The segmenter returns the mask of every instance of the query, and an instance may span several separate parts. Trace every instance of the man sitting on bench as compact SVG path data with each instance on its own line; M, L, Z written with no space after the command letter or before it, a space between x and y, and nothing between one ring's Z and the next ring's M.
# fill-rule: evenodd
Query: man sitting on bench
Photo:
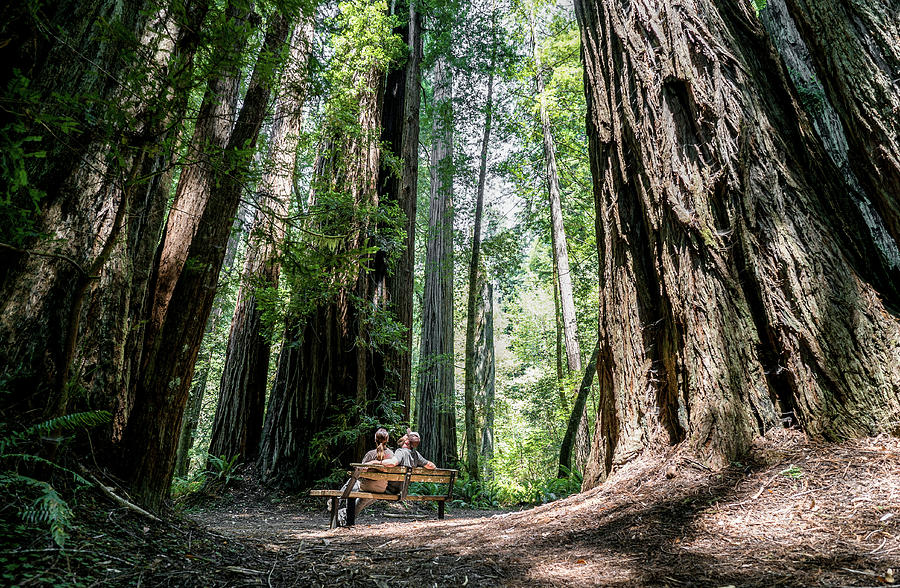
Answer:
M418 433L407 429L407 434L399 440L399 444L398 448L393 455L393 460L399 465L411 467L423 467L427 469L435 469L436 465L422 456L416 449L420 443L420 437ZM387 486L386 493L399 493L402 486L402 482L390 482Z

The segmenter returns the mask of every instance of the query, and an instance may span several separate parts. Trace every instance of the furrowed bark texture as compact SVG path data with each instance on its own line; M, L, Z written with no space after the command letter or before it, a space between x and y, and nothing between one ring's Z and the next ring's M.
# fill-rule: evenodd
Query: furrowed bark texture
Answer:
M853 190L857 204L880 254L878 273L883 274L882 282L893 287L882 288L882 293L897 300L897 290L900 286L900 248L887 229L883 220L853 170L847 138L841 120L819 81L822 76L817 71L808 48L789 13L784 0L769 0L760 18L787 67L788 73L800 97L801 102L828 154L842 173L845 181Z
M358 99L357 126L354 132L337 132L331 156L321 158L322 167L317 173L330 191L349 194L352 199L352 210L340 228L349 232L335 251L338 260L347 255L356 256L354 262L333 268L328 301L317 305L306 317L290 317L279 359L277 375L266 414L258 466L265 481L289 488L302 487L327 474L337 464L345 465L362 455L361 443L370 433L349 440L339 434L355 428L373 399L367 391L368 352L364 343L368 336L363 309L358 308L358 300L367 300L369 280L366 268L372 261L369 256L359 257L357 252L367 246L370 227L367 208L378 205L377 181L380 157L378 138L380 134L383 70L377 67L362 74ZM312 451L312 444L320 434L318 446Z
M441 467L449 467L457 460L456 449L454 367L453 296L453 150L452 75L450 63L443 56L436 61L434 68L434 94L435 112L431 161L431 192L425 266L425 280L422 313L422 328L419 375L417 385L417 421L421 439L420 452Z
M258 307L256 293L257 288L277 288L280 274L279 252L284 240L284 220L287 216L292 192L296 155L302 124L302 109L306 91L305 79L313 24L308 20L295 28L288 57L288 65L282 80L282 87L275 111L275 121L271 132L267 170L261 181L258 205L251 229L241 284L230 330L210 444L209 453L216 456L238 457L241 462L256 459L262 433L269 364L270 344L262 329L262 309Z
M36 232L50 237L31 239L17 249L0 246L0 361L11 394L5 396L0 412L16 411L18 421L27 423L74 409L113 409L114 399L119 390L124 346L131 320L129 309L140 303L147 267L145 240L152 243L161 213L158 173L164 174L183 103L179 88L188 78L196 39L184 30L206 12L203 3L191 4L178 17L163 9L148 11L142 2L119 2L85 5L60 1L42 10L40 22L31 22L31 12L11 10L4 28L4 38L15 39L3 53L4 81L15 67L31 78L30 86L41 98L27 118L71 116L77 132L70 134L39 124L28 133L43 135L39 146L47 152L28 172L32 186L44 191ZM121 288L98 303L106 286ZM69 105L55 93L80 97ZM2 117L13 121L18 114L7 109ZM70 389L85 390L70 400Z
M484 425L482 431L480 447L481 462L484 476L489 479L493 476L493 469L491 461L494 454L494 431L495 369L494 333L493 326L493 286L486 281L481 284L477 310L477 321L476 362L475 366L476 384L478 389L484 416Z
M814 435L832 439L891 430L900 413L900 326L862 276L866 251L856 238L866 230L840 176L813 135L780 62L749 3L693 0L676 5L580 0L575 3L582 34L588 116L587 122L596 207L600 284L599 410L593 447L584 482L585 489L596 485L613 466L647 447L678 442L711 465L725 464L748 448L752 437L780 424L782 416Z
M271 95L272 69L278 65L291 25L284 15L274 14L268 24L262 51L250 81L244 101L223 155L223 165L216 177L218 189L210 191L210 197L201 214L184 263L173 289L157 287L156 291L168 304L154 304L133 411L124 435L123 446L131 458L122 465L123 473L130 482L135 498L151 509L158 509L166 497L173 472L178 434L205 325L212 308L218 280L233 219L237 210L248 165ZM183 238L183 233L177 231L171 238ZM167 231L163 241L171 237ZM163 308L164 316L157 314Z
M841 119L850 145L850 165L874 202L895 241L900 241L900 82L900 5L894 0L786 0L787 5L808 47L827 95Z
M480 477L480 471L478 465L478 440L475 402L476 390L476 314L476 303L482 294L481 289L483 278L480 271L481 239L481 227L489 144L490 140L495 59L493 54L487 89L487 102L485 110L485 123L483 132L479 175L476 193L476 202L473 229L472 250L469 267L466 331L465 336L465 370L464 393L467 469L470 475L476 479Z
M418 149L420 94L420 67L422 50L421 17L416 10L414 0L395 3L396 14L402 14L403 22L393 32L402 39L409 49L404 62L387 73L382 118L382 144L399 163L398 171L383 156L378 181L379 200L383 203L396 206L404 214L402 228L405 233L403 239L378 242L379 250L375 257L370 287L373 305L379 311L390 311L403 329L401 341L387 347L373 349L370 365L370 382L376 396L380 394L402 403L401 417L408 422L410 407L414 245L418 171Z

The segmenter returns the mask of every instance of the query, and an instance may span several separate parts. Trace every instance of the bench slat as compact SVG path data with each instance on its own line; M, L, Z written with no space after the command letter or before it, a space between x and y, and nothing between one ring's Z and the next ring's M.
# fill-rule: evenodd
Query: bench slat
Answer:
M355 498L372 498L376 499L398 501L401 497L396 494L375 493L371 492L356 491L350 493L348 497ZM407 495L405 500L414 501L442 501L447 499L446 495ZM311 490L309 494L312 496L327 497L342 496L341 490Z

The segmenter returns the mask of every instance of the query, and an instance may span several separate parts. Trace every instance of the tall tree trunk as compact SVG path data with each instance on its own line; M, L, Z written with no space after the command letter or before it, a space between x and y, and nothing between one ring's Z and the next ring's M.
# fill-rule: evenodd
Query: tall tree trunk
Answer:
M193 445L196 430L198 426L212 360L216 352L216 346L212 340L225 308L228 289L218 288L215 300L204 330L201 352L205 357L196 363L188 401L182 421L176 452L174 476L183 477L187 475L189 468L189 451ZM249 207L241 206L237 217L234 222L227 244L220 283L228 279L232 271L239 246L249 223Z
M448 467L457 460L456 445L454 372L453 294L453 176L454 172L453 157L452 69L448 60L441 55L434 65L434 110L433 141L431 157L431 193L428 236L426 244L425 279L422 314L422 329L419 373L417 387L417 411L418 427L422 440L419 450L441 467Z
M492 53L491 67L488 80L484 130L483 134L479 175L476 193L476 204L473 225L472 252L470 262L467 308L464 393L467 467L470 477L477 479L481 476L478 464L478 440L475 404L476 388L476 303L481 294L480 288L483 281L480 270L481 240L481 229L484 194L491 126L495 58Z
M475 366L476 384L481 393L484 416L484 425L482 431L480 453L484 476L489 479L493 477L494 434L495 368L494 338L493 329L493 289L490 282L482 281L480 289L480 295L478 301L477 320L478 332L475 352L477 359Z
M302 109L306 91L305 79L312 32L312 18L307 18L294 29L286 70L281 81L281 90L275 111L275 118L270 138L267 170L262 179L257 209L251 230L238 298L232 319L209 450L212 455L238 456L240 462L254 460L257 455L263 424L270 350L270 342L261 329L263 309L259 308L256 293L257 288L277 289L280 272L279 252L284 240L284 227L292 192L296 156L302 124Z
M122 234L140 224L131 215L144 215L150 225L155 213L146 198L155 194L155 182L144 177L166 161L174 134L166 129L178 126L181 93L176 92L185 81L196 44L183 33L185 23L164 10L149 11L139 2L103 2L87 5L61 1L40 12L41 24L34 23L36 12L12 9L2 28L7 42L1 52L4 92L14 91L18 84L7 85L12 76L30 76L28 87L34 94L34 104L24 104L27 113L4 110L3 125L25 122L25 134L38 137L46 157L31 160L26 189L44 192L34 230L19 239L11 226L0 230L0 362L9 393L0 402L0 414L25 424L67 411L70 385L83 385L79 373L71 374L85 313L90 310L91 288L111 257L116 267L102 274L108 284L110 274L119 271L127 277L132 259L121 261L117 251ZM115 359L121 354L115 342L124 335L117 320L104 323L110 328L96 336L87 336L91 346L85 353L96 356L96 348L104 344ZM82 402L90 407L110 409L117 389L107 384L114 370L104 370L102 386L92 386ZM73 120L75 133L56 127L58 120ZM189 20L201 9L191 4L181 16ZM21 95L3 98L9 104L22 105ZM78 59L72 59L71 47L79 47ZM120 300L115 312L128 305ZM112 39L104 31L117 30ZM135 231L124 236L133 242Z
M600 405L585 489L597 485L613 465L648 447L679 443L710 465L723 465L746 450L754 436L779 425L783 414L812 435L833 439L890 430L900 414L900 361L895 346L900 326L864 278L866 261L876 258L875 247L840 175L814 137L781 64L750 4L718 0L698 0L655 7L631 4L626 11L619 0L577 0L576 9L581 26L589 144L595 195L600 276L599 373Z
M567 360L568 373L573 374L580 373L582 368L573 290L570 271L566 236L563 221L555 144L547 108L541 60L534 31L534 17L532 13L531 20L531 29L533 52L536 71L535 75L536 89L538 94L543 138L551 220L551 238L556 281L558 285ZM584 403L582 403L582 413L578 415L577 428L571 434L575 440L576 468L583 469L589 455L589 425ZM571 470L571 463L563 464ZM575 397L581 393L576 390Z
M416 204L417 200L420 91L420 75L422 52L421 17L416 8L415 0L406 0L395 4L394 9L398 15L403 13L403 22L393 31L407 43L408 51L405 61L388 73L382 115L382 143L399 162L399 173L384 157L379 171L378 188L380 201L397 207L403 215L402 226L404 237L381 248L374 261L371 289L375 308L391 311L403 330L402 341L393 341L390 347L374 349L371 363L372 381L376 395L381 393L403 404L401 417L408 423L410 406L414 248Z
M275 13L268 24L263 46L233 131L223 153L222 166L213 179L218 184L202 211L195 233L182 225L166 231L164 242L191 237L186 257L191 263L183 263L173 288L158 283L137 391L134 408L122 444L133 458L122 464L125 476L131 482L135 497L149 508L157 509L166 497L173 472L177 438L206 321L211 310L232 220L237 210L251 156L271 95L272 74L281 59L290 24L284 15Z
M900 7L895 0L787 0L787 5L807 46L827 95L840 117L850 145L850 165L874 202L895 241L900 241L900 83L900 19L898 15Z
M319 247L328 279L326 301L318 303L307 315L289 317L279 358L277 375L269 401L257 463L262 476L267 482L290 488L306 486L312 481L329 473L334 465L349 463L360 456L359 447L364 440L362 436L348 441L346 431L357 428L372 399L367 396L368 351L367 308L358 301L368 299L371 256L362 251L369 245L369 209L378 205L377 183L380 159L379 143L385 64L378 63L368 71L354 73L359 79L353 81L360 90L353 101L357 108L355 124L352 129L334 128L328 130L334 138L319 161L316 183L331 193L348 194L352 201L346 214L339 211L333 219L323 211L318 229L347 231L334 251L328 243L309 242L307 249ZM314 438L317 442L316 451L312 451Z

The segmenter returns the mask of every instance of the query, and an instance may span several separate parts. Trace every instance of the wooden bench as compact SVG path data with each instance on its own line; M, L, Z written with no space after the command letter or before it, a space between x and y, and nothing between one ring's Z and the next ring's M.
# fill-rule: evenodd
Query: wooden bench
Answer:
M310 490L310 496L330 497L332 502L331 515L331 528L338 527L338 502L343 499L347 499L347 527L355 524L355 501L359 498L394 501L431 501L438 502L438 519L444 519L445 502L451 500L457 470L447 469L432 469L404 466L367 466L356 463L351 465L354 469L350 474L351 478L344 490ZM392 493L378 493L362 491L351 491L359 478L374 480L384 480L401 483L400 492L396 494ZM426 495L412 495L407 493L411 482L427 482L447 485L446 494Z

